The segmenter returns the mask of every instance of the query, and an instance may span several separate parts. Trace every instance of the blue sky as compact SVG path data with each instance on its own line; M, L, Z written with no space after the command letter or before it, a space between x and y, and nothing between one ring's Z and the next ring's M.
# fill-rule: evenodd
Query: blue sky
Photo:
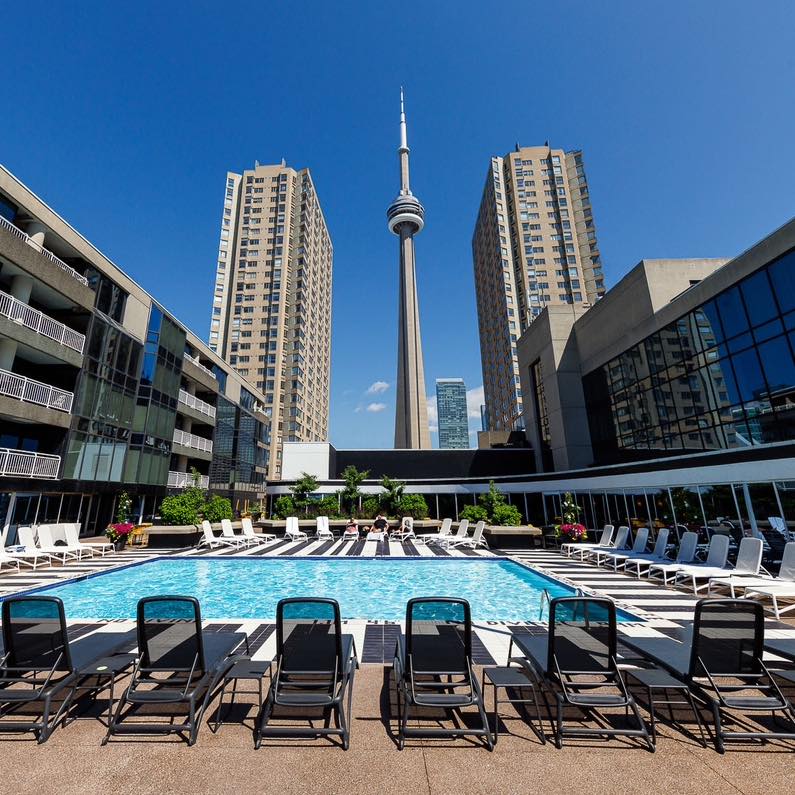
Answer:
M463 377L471 390L482 385L470 245L472 229L490 156L509 152L517 142L584 149L608 286L643 257L732 256L795 215L794 5L789 2L505 2L297 3L228 2L157 3L51 2L4 7L0 39L5 67L0 90L0 160L202 337L206 335L225 172L281 159L312 170L335 247L331 439L339 447L388 447L392 443L396 360L397 243L385 227L385 209L397 191L398 89L405 85L412 157L412 187L426 207L426 228L417 239L418 275L428 393L437 377Z

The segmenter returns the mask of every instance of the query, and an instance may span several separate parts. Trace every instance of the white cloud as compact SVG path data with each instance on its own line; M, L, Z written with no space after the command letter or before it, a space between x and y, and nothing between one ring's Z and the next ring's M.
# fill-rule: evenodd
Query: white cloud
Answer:
M467 407L468 417L480 421L481 416L479 407L485 403L483 386L482 385L466 391Z
M429 426L430 432L434 433L438 432L438 418L436 396L430 394L427 398L427 403Z
M371 384L369 388L366 390L366 394L371 395L381 394L385 392L389 389L390 385L388 382L378 380Z
M386 409L386 404L379 402L370 402L366 407L366 411L372 413L378 413Z
M354 413L359 413L363 410L361 405L359 405L354 409Z

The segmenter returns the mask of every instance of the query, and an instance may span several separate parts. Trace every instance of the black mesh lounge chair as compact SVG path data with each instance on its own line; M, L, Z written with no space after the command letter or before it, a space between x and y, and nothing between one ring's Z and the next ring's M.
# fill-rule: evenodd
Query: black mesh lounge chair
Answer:
M187 736L188 745L194 744L206 708L218 692L225 672L240 658L232 655L243 644L248 652L248 639L244 632L203 632L198 599L185 596L153 596L140 599L137 609L137 628L139 659L133 672L130 684L124 692L110 721L103 746L114 733L176 733ZM146 711L161 713L169 706L186 713L182 722L177 722L173 713L168 720L151 721L127 720L133 716L139 717Z
M472 667L472 634L470 606L466 600L442 597L411 598L407 605L405 636L398 637L394 662L399 729L398 734L398 747L403 750L406 736L433 737L454 737L471 735L483 737L489 749L494 746L484 707L481 691ZM450 728L416 728L408 726L412 708L429 708L454 712L469 706L477 707L481 725L471 728L467 726Z
M795 740L795 709L783 695L762 660L764 641L764 614L762 605L744 600L707 600L697 603L694 620L688 679L697 696L703 699L711 710L715 725L715 748L722 753L728 740L781 738ZM782 713L789 721L789 731L725 731L724 724L726 710L743 714L764 713Z
M350 741L350 724L354 676L358 663L352 634L342 634L339 604L334 599L294 597L280 600L277 606L276 625L276 671L255 729L255 747L260 748L264 736L298 737L340 736L344 750L348 749ZM288 720L323 711L324 726L302 725L269 725L277 707L289 709ZM333 714L336 726L329 724Z
M81 691L92 692L94 696L108 685L114 674L98 676L91 672L93 663L134 645L134 639L130 633L97 633L71 643L68 638L63 603L58 597L36 595L6 598L2 604L2 626L3 650L0 654L0 719L0 730L31 731L35 733L39 743L45 742L56 726L67 718L77 693ZM114 672L130 666L129 661L117 668L110 666ZM93 678L97 679L93 685L86 686Z
M551 600L549 611L549 629L546 634L530 636L514 635L512 641L523 653L525 658L511 657L512 662L525 662L542 685L552 690L556 700L555 741L560 749L566 736L627 736L642 738L652 752L656 747L634 699L628 690L616 660L616 616L614 603L609 599L585 597L560 597ZM586 713L609 709L624 709L628 718L631 714L636 727L616 728L601 720L596 727L564 727L564 711L567 706L575 707Z
M723 754L726 741L750 739L795 739L795 708L784 696L761 659L765 645L776 653L788 653L786 648L777 648L777 641L765 642L763 605L742 599L702 599L697 603L692 631L684 643L668 638L621 638L623 642L660 666L666 668L688 684L696 698L711 710L714 723L714 744L717 751ZM750 715L757 714L782 714L789 726L789 731L725 731L724 722L732 719L731 713Z

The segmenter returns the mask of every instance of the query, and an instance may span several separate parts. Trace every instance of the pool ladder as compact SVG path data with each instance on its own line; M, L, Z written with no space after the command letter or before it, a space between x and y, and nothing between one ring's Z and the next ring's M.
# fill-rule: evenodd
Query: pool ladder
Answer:
M543 618L545 605L546 607L548 616L549 605L551 598L548 588L544 588L541 593L538 620L542 620ZM585 596L586 594L582 588L577 587L575 590L575 596Z

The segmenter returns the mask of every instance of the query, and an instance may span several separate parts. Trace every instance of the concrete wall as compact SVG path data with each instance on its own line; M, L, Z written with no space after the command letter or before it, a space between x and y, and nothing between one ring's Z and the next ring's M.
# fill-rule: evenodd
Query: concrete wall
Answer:
M330 476L329 471L331 445L324 442L311 443L307 442L285 442L283 446L282 461L282 479L287 481L299 479L304 471L320 480L328 480Z

